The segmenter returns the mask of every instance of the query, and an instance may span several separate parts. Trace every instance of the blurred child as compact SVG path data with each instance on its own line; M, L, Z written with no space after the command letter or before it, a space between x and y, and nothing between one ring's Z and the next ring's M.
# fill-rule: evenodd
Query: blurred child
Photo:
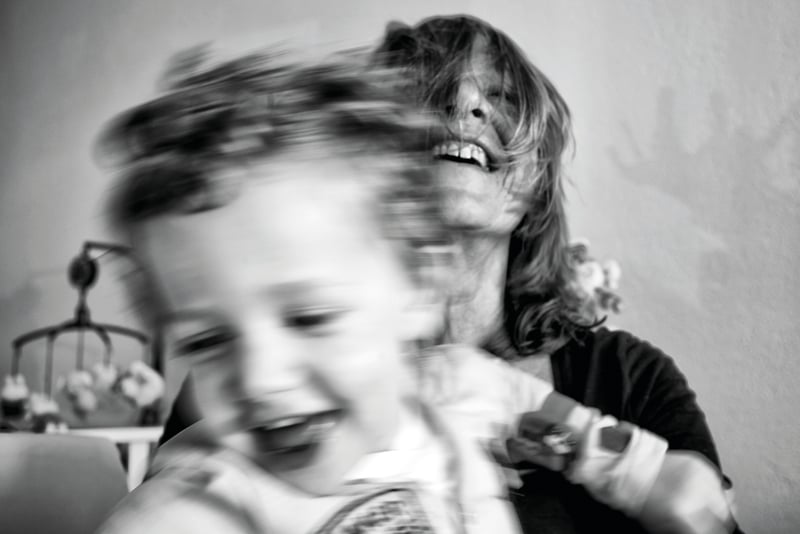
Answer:
M550 455L574 481L635 507L645 497L667 445L661 439L636 429L629 431L553 392L551 386L468 347L431 345L441 327L449 239L438 217L427 162L432 133L428 120L404 104L393 73L366 70L349 60L293 66L284 59L252 55L201 71L201 62L184 59L185 72L174 72L168 93L115 119L105 136L105 149L123 160L122 178L110 205L115 228L130 242L143 267L145 312L166 335L172 353L189 360L199 409L211 443L204 447L188 441L163 451L150 479L123 501L101 531L107 533L300 532L517 532L518 527L502 473L487 451L492 440L512 438L507 454L514 461ZM525 411L551 422L535 436L513 436Z

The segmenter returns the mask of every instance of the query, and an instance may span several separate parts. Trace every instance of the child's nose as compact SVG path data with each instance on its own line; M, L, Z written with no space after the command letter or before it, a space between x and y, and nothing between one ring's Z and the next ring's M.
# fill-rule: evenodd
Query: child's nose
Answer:
M302 387L304 378L307 374L305 367L307 362L302 353L300 344L286 327L262 322L251 325L244 336L242 350L238 363L238 386L245 398L258 399L269 395L293 390Z

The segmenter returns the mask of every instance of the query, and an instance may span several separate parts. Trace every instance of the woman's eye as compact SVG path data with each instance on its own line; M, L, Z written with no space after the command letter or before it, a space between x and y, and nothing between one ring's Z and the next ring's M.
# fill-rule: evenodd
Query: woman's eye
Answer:
M518 101L517 98L517 94L509 90L495 89L491 89L487 91L486 96L487 98L496 104L502 103L508 105L515 106Z
M327 308L323 309L318 309L304 310L288 314L285 320L287 325L292 328L311 331L317 333L322 333L326 328L330 327L343 317L347 310L340 308Z
M503 97L505 101L511 104L516 105L518 101L518 97L517 93L507 91L503 93Z
M185 356L193 356L203 354L211 354L226 351L235 340L234 333L226 329L219 328L209 330L183 338L177 344L177 354Z

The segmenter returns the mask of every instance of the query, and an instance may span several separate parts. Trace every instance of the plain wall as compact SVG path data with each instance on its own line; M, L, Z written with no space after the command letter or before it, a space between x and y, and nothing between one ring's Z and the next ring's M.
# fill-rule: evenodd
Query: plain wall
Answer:
M153 85L170 53L205 40L268 42L290 38L296 43L349 45L375 43L390 18L411 22L432 14L467 12L483 17L509 33L553 80L573 109L577 150L568 170L573 183L568 189L573 235L589 238L595 255L615 258L622 264L626 311L612 321L673 354L695 389L715 434L726 471L736 482L741 521L748 532L800 533L800 470L797 378L800 374L797 266L800 231L800 130L800 3L791 0L764 2L738 0L672 1L508 1L466 2L411 0L384 5L369 0L336 2L172 0L130 2L121 0L6 0L0 4L0 292L0 344L5 347L22 332L64 320L71 315L76 295L66 282L66 266L84 240L104 237L101 201L109 180L92 159L91 143L106 118L153 94ZM120 284L127 262L106 256L101 261L101 280L89 296L95 320L135 326L134 316ZM68 366L75 342L60 340L62 369ZM24 368L39 377L40 354L32 354ZM11 350L0 351L0 373L7 370Z

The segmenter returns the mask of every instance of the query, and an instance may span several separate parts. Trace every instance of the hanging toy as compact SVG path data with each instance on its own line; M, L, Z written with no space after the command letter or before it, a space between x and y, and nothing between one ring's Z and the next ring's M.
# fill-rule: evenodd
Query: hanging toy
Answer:
M103 390L107 391L112 389L112 388L119 378L119 370L117 366L106 362L96 362L91 368L91 373L94 381L94 385L97 390Z
M40 393L32 393L30 397L30 416L32 423L32 431L39 433L66 433L68 429L67 425L61 418L58 405L50 396Z
M131 363L129 367L119 378L116 388L122 395L134 404L139 407L151 406L163 396L165 388L164 380L156 371L143 362L137 360Z
M3 414L7 418L19 418L25 415L30 392L25 379L23 375L19 374L5 375L2 391L0 391L0 408Z
M90 372L83 370L76 370L68 374L63 388L73 406L76 413L84 418L86 414L96 411L98 407L98 400L94 390L94 377Z
M9 413L19 413L26 427L33 423L36 430L42 432L57 432L66 429L65 420L74 427L133 426L141 417L139 406L156 401L163 395L164 382L152 369L142 370L132 366L126 377L130 379L120 388L121 380L119 369L111 364L112 336L123 336L138 341L144 350L145 357L149 356L151 345L149 335L124 326L94 322L87 302L89 290L96 284L99 273L99 258L109 253L125 256L130 252L128 248L119 244L85 241L77 256L70 262L67 274L70 285L78 291L74 315L67 320L46 328L39 328L16 337L13 342L12 376L5 379L1 400L7 423L16 428L8 418ZM40 339L46 339L46 355L44 367L44 395L30 396L22 378L16 376L24 345ZM67 331L77 331L76 360L76 371L58 379L55 389L51 392L53 384L53 354L56 338ZM105 348L105 355L101 364L84 366L84 338L86 332L92 332L99 337ZM120 391L128 392L124 397Z

